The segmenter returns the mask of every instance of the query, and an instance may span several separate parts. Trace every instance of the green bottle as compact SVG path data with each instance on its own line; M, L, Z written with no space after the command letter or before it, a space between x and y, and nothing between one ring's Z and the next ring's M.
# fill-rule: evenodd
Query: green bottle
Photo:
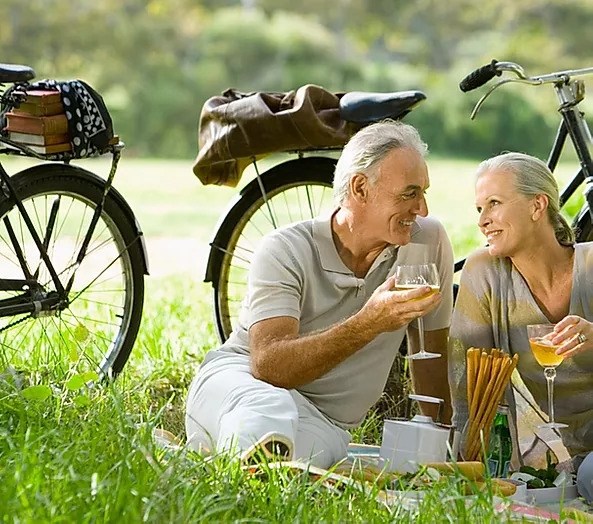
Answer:
M508 415L508 405L500 405L495 416L490 433L487 460L487 464L491 477L500 478L506 478L508 475L510 462L512 455L512 441L509 428Z

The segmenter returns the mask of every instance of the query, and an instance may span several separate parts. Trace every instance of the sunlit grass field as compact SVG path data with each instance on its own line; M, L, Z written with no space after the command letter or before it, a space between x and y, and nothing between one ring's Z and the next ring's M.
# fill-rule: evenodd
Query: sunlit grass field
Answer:
M184 397L191 379L205 352L217 345L212 316L209 285L202 282L210 237L224 208L237 194L237 189L202 186L191 170L191 161L134 160L123 158L114 183L130 203L146 236L151 275L146 280L146 298L142 325L132 356L121 377L114 384L74 390L52 372L22 374L10 369L0 370L0 521L7 522L218 522L223 521L290 522L485 522L506 519L505 514L494 513L492 494L487 490L467 503L454 482L440 484L419 508L389 507L375 499L379 487L365 484L331 491L300 476L268 471L264 476L251 476L224 456L209 460L190 453L165 451L152 438L153 428L165 428L183 440ZM457 258L483 243L475 226L472 179L475 162L429 159L431 186L428 193L429 209L442 220L450 234ZM49 385L52 394L44 400L25 399L20 392L32 383ZM381 430L372 417L354 439L377 442ZM83 163L86 168L104 175L109 167L102 159ZM10 173L23 168L26 162L12 160L8 165ZM569 165L559 172L564 182L570 173ZM91 400L87 403L76 402L82 394Z

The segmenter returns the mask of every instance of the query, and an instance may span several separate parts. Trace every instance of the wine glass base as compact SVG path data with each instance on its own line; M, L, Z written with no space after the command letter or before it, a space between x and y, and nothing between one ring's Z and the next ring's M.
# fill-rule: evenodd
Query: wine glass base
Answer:
M419 360L428 359L439 358L443 355L437 353L425 352L420 352L409 355L406 355L405 358L411 360Z
M567 428L568 426L567 424L556 422L549 422L536 426L539 428L554 429L558 429Z

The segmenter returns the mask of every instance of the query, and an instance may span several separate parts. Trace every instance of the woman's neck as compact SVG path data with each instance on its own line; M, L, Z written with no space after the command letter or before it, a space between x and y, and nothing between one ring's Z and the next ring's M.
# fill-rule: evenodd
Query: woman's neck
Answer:
M557 243L552 246L548 245L543 248L535 248L529 251L525 251L524 255L511 258L513 264L522 276L526 283L534 299L544 314L550 322L555 323L569 314L572 290L574 255L574 248L570 246L564 246Z
M525 249L511 258L513 264L528 281L536 281L546 288L552 288L555 282L572 273L574 250L573 246L565 246L555 242L553 243L544 243L536 246L532 245L529 249Z

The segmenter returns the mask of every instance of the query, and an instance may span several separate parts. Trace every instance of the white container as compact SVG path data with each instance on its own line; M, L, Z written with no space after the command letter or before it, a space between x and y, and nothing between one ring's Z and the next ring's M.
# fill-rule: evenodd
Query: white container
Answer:
M531 489L527 489L527 497L532 499L534 504L539 505L539 504L556 503L561 501L568 501L578 497L577 486L573 484L571 485L555 487Z
M450 430L435 424L430 416L416 415L410 421L404 420L385 420L380 451L382 466L388 470L403 473L417 471L418 465L432 462L445 462L447 455L447 446Z

